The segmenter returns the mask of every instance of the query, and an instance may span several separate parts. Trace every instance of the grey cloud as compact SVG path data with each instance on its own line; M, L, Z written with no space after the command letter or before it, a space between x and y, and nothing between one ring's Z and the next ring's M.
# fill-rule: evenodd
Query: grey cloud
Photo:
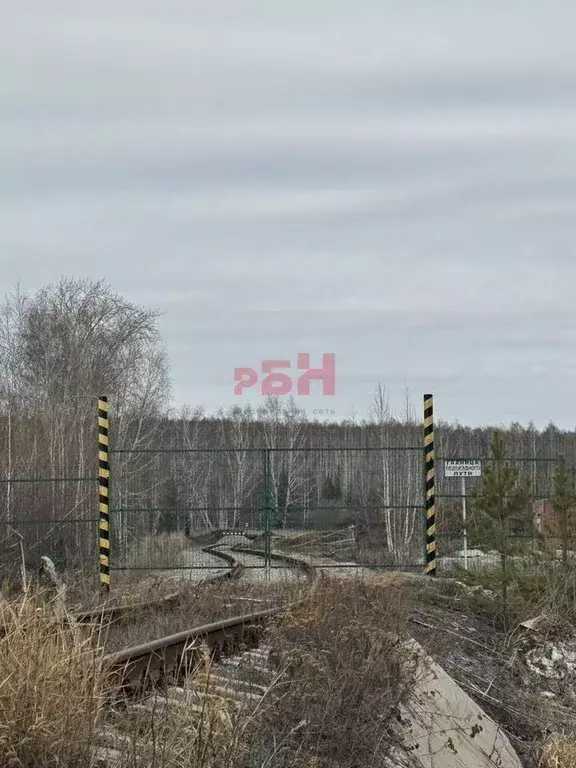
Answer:
M576 275L573 253L576 179L576 59L573 53L574 8L566 1L513 3L446 1L441 4L299 0L295 2L168 0L105 0L90 8L68 0L15 4L0 0L3 23L1 46L0 245L3 256L2 290L10 290L18 278L31 290L66 273L106 278L131 298L164 310L161 323L172 359L175 403L204 403L209 410L240 401L231 394L234 365L258 365L263 358L335 351L338 362L337 418L348 415L353 405L362 412L377 380L387 384L398 409L406 383L414 393L437 389L439 415L473 423L516 419L573 426L566 414L576 380L572 362L576 330L572 307ZM321 407L326 399L316 395L300 403L310 409Z

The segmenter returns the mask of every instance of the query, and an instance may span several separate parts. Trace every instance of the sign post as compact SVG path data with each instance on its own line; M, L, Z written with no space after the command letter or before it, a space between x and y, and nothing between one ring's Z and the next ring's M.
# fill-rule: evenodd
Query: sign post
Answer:
M460 477L461 481L461 493L462 515L464 565L464 569L468 570L468 552L467 529L466 487L466 477L479 477L482 473L481 461L445 461L444 468L444 473L445 477Z
M466 513L467 515L466 506L466 476L462 474L461 481L462 516L463 534L464 569L468 571L468 547L467 534Z

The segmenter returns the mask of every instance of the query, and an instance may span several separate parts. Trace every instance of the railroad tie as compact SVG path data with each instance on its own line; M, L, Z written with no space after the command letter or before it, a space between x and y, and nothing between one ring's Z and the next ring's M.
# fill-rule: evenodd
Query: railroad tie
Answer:
M154 716L169 717L171 708L181 716L192 715L190 723L214 708L219 718L227 710L229 714L246 709L249 715L276 684L281 676L270 662L270 647L248 648L260 639L254 633L262 623L303 602L302 597L296 602L190 630L108 655L104 658L124 684L123 693L137 696L136 701L123 698L121 709L116 710L116 700L111 701L111 708L106 710L106 724L98 730L98 751L93 756L95 765L118 768L126 755L125 742L126 726L131 727L130 716L134 714L138 726L140 718L149 723ZM192 672L192 664L184 670L187 675L184 687L166 684L173 667L180 671L179 661L183 658L188 662L191 655L198 663ZM305 574L313 592L322 575L303 561L275 553L292 564L297 564ZM132 735L131 753L145 755L150 748L147 730ZM220 552L236 568L243 568L233 557ZM147 675L146 680L139 680L145 669ZM151 695L143 698L147 690ZM163 686L160 693L157 683ZM235 651L235 656L226 656Z
M234 659L228 658L221 661L222 666L227 669L236 670L242 673L242 668L246 666L246 660ZM250 665L250 670L266 675L269 671L269 667L265 664L252 661Z
M256 708L258 704L267 694L278 678L277 672L268 665L269 648L265 647L257 650L247 650L234 657L224 658L214 664L208 669L190 678L186 687L170 686L165 689L163 694L157 693L141 701L128 703L126 709L127 714L147 719L172 709L202 717L208 704L223 705L240 709L247 706ZM98 768L113 768L120 765L122 757L128 747L133 751L138 751L138 744L127 743L127 736L112 725L105 725L98 731L98 746L94 757ZM258 678L258 683L253 678L255 673Z
M250 680L244 680L240 678L235 678L222 674L217 676L211 676L211 681L221 688L229 688L231 685L239 691L246 690L247 692L260 694L260 697L264 696L268 690L268 686L261 685Z

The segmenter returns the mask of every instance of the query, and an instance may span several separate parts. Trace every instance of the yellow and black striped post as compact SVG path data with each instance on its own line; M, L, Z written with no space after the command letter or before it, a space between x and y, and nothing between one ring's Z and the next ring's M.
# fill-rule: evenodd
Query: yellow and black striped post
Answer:
M435 495L435 469L434 434L433 394L424 394L424 446L425 468L426 510L426 574L436 577L436 518Z
M99 461L99 570L100 586L102 590L108 592L110 587L110 530L109 507L109 456L108 419L108 400L106 396L101 396L98 402L98 439Z

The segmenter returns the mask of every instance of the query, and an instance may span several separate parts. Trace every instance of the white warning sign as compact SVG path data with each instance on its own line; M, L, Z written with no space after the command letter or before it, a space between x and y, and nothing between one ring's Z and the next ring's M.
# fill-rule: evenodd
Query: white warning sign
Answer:
M479 477L482 473L482 468L481 461L472 460L456 461L450 461L446 460L444 463L444 473L445 477Z

